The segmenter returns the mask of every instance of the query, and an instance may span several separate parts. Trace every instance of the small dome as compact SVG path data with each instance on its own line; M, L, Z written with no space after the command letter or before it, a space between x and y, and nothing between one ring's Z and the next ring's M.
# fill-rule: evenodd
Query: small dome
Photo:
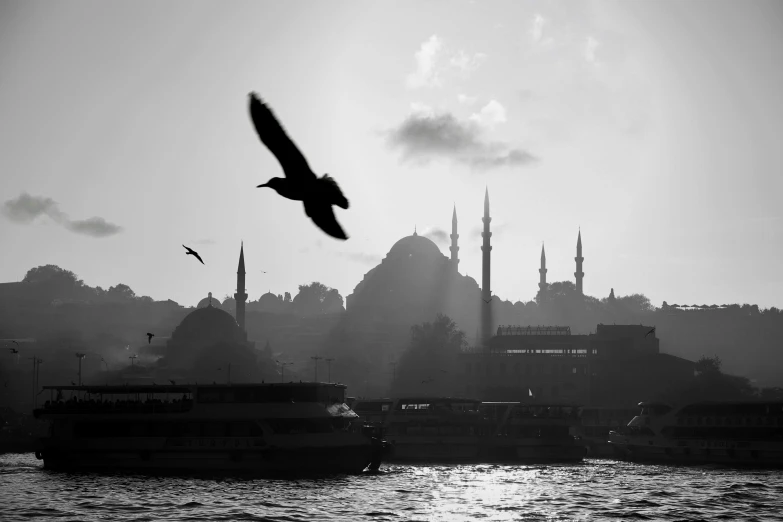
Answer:
M416 255L424 255L431 256L442 255L440 250L434 242L428 238L419 235L415 232L413 235L405 237L397 241L392 247L386 257L406 256L411 254Z
M199 308L187 315L172 333L172 338L177 341L196 342L212 341L217 342L240 340L242 332L234 318L229 313L214 306L214 298L213 305Z
M213 297L211 291L207 297L203 299L197 304L196 308L198 309L210 306L220 309L221 307L220 301L216 298Z

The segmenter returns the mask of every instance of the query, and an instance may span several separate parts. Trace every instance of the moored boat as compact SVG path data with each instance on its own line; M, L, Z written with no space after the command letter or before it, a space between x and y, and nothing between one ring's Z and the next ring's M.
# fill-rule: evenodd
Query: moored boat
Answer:
M614 448L608 441L610 432L621 430L638 412L638 407L630 408L590 406L581 409L580 416L580 423L574 431L583 441L587 449L587 456L591 458L612 458L616 455Z
M389 460L399 462L503 462L507 463L562 462L581 461L585 455L585 446L569 433L569 427L578 421L570 407L525 404L516 402L483 402L472 399L442 397L409 397L392 399L359 399L354 406L356 413L369 423L379 426L392 448Z
M34 412L35 417L50 421L50 436L37 440L36 455L49 469L112 469L214 471L358 473L368 468L379 469L383 451L383 441L367 433L358 417L345 403L345 385L323 383L275 383L271 384L92 386L47 386L52 398Z
M703 402L686 404L678 407L663 403L645 402L639 403L640 413L630 421L625 429L611 432L609 438L617 457L630 461L765 466L783 466L783 401L755 401L750 402Z

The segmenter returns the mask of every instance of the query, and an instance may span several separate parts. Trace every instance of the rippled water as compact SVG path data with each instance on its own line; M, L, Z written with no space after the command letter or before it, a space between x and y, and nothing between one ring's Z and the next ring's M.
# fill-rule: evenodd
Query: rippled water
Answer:
M167 521L197 521L248 520L269 521L440 520L457 521L480 520L689 520L783 520L783 471L742 470L714 467L684 467L641 465L605 460L588 460L578 465L542 466L455 465L451 466L383 465L380 473L297 480L218 478L154 477L139 475L109 475L77 474L45 471L32 455L0 455L0 521L26 520L96 521L100 520Z

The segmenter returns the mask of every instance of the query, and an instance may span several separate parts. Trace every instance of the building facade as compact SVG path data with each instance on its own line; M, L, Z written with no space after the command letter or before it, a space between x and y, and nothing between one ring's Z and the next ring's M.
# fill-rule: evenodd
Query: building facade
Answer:
M487 401L500 400L531 400L575 404L626 407L686 382L693 377L694 362L660 352L659 341L651 327L639 325L598 325L595 334L572 335L569 327L500 326L490 341L488 350L474 350L463 352L460 356L462 390L454 390L459 394Z

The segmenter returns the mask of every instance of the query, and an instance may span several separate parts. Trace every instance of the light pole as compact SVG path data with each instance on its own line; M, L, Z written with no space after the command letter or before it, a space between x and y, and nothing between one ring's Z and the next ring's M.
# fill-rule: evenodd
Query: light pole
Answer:
M388 364L392 365L393 371L392 382L394 383L396 380L396 367L398 363L397 361L393 361Z
M30 358L33 362L32 388L33 396L33 409L35 409L37 405L37 393L39 378L39 366L44 361L36 356Z
M318 356L312 356L311 359L313 359L315 362L314 375L314 382L318 382L317 377L317 370L318 360L322 359L322 357Z
M75 355L79 359L78 376L78 383L80 387L82 383L81 372L81 367L82 359L86 357L86 354L77 352Z
M326 358L325 360L327 364L328 372L328 382L331 383L331 362L335 360L334 358Z
M275 362L281 367L281 383L284 382L284 367L292 364L294 363L288 362L281 362L276 360Z

